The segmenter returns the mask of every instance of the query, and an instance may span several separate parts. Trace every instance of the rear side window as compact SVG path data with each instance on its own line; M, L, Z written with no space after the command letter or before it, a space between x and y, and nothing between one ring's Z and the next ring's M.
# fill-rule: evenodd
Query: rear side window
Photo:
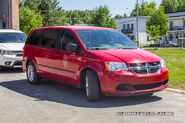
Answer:
M27 44L32 45L39 45L40 38L42 33L42 30L36 30L34 31L33 31L28 39Z
M58 36L58 31L55 29L46 29L48 30L44 30L43 35L41 41L41 45L42 47L53 48L51 49L56 48L58 40L59 34Z

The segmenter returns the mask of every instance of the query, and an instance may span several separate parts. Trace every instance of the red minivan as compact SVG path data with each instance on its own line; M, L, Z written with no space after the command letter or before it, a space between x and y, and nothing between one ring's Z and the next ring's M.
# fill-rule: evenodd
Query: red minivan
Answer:
M31 31L25 43L23 54L23 70L26 71L28 81L32 84L37 84L41 82L41 78L48 78L76 86L86 90L86 93L88 101L97 101L101 93L107 95L116 95L120 96L125 95L137 95L141 94L146 95L152 95L154 92L159 91L168 87L168 80L169 76L163 59L153 54L138 48L131 40L121 33L113 29L83 26L60 26L56 27L48 27L38 28Z

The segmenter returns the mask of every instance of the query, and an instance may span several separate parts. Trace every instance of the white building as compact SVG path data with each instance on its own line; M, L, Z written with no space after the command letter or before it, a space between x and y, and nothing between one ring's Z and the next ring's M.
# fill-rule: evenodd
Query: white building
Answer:
M137 22L136 17L126 17L124 18L116 19L116 22L118 31L122 32L123 33L127 36L132 40L137 40ZM139 44L146 44L150 43L149 40L149 38L146 32L145 32L147 17L145 16L139 16L138 19L138 30L139 34L138 32L139 38Z
M167 42L171 41L175 43L177 43L178 39L181 38L185 38L185 12L179 12L175 13L166 14L166 17L170 18L169 19L169 26L170 28L169 33L168 35L164 35L162 39L163 42ZM135 40L137 39L137 24L136 17L128 17L124 18L116 19L117 29L121 32L128 36L130 39ZM141 44L146 44L151 43L150 39L146 32L145 31L146 26L147 16L139 16L138 20L139 42Z
M185 12L180 12L176 13L172 13L166 14L166 17L170 18L169 19L169 29L170 27L168 35L163 36L163 41L166 42L171 41L175 43L177 43L178 39L181 38L185 38Z

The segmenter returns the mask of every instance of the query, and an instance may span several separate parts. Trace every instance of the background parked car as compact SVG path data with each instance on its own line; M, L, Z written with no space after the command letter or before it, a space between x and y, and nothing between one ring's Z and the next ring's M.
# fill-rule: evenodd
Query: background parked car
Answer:
M165 42L161 44L161 47L178 47L178 44L174 43L170 41L171 42Z
M25 42L27 37L23 32L16 30L4 29L0 29L0 70L4 67L21 68L22 68L22 54L24 43Z
M161 47L161 42L155 42L154 44L150 44L149 47Z

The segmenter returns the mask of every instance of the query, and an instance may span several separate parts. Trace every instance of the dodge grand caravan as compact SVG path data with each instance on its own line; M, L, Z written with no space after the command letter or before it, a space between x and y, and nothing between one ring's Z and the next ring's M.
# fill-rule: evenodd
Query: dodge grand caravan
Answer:
M26 73L28 81L32 84L37 84L41 82L41 78L47 78L59 81L79 87L86 90L87 99L90 101L97 101L101 93L107 95L116 95L120 96L125 95L136 95L140 94L147 95L152 95L154 92L162 90L168 87L168 71L165 66L165 63L163 59L153 54L138 48L133 42L124 35L117 31L113 29L104 28L96 27L90 27L66 26L60 27L48 27L38 28L31 31L24 46L23 51L23 69Z
M17 30L7 29L0 29L0 70L4 67L21 68L22 68L22 55L23 47L27 37L23 32Z

